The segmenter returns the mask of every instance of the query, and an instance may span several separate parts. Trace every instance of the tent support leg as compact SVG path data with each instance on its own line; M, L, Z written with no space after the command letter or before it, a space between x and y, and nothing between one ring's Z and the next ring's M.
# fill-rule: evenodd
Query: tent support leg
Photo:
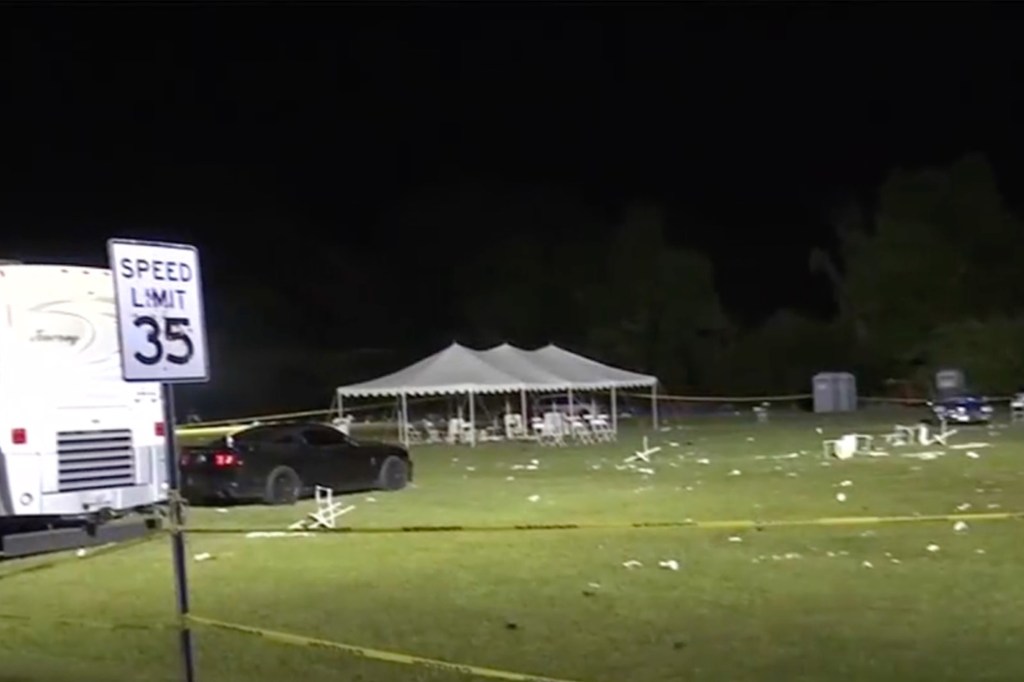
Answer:
M521 418L524 432L531 433L528 429L527 397L525 387L520 392L520 402Z
M617 396L616 387L612 385L610 393L610 401L611 417L612 431L617 436L617 421L618 417Z
M651 391L651 398L652 420L653 429L657 431L659 427L658 402L657 384L653 384Z
M401 441L407 449L409 446L408 409L407 395L403 392L400 397L401 409L400 423L401 425Z
M469 391L469 412L470 434L470 441L471 447L476 447L476 426L475 403L475 395L473 391Z

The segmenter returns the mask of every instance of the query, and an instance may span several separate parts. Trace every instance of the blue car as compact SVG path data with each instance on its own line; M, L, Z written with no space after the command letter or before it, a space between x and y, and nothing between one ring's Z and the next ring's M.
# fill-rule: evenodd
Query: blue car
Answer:
M963 390L940 393L928 404L936 420L962 424L982 424L990 422L993 417L994 410L988 398Z

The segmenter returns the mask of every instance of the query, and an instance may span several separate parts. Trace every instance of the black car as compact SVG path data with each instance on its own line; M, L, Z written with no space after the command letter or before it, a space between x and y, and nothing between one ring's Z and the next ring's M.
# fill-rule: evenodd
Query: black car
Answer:
M250 427L202 447L181 448L182 491L186 499L193 502L216 500L257 501L275 505L290 504L311 493L316 486L325 486L337 492L354 492L370 490L401 490L412 480L413 467L407 450L399 446L380 443L356 441L332 426L318 423L291 423Z

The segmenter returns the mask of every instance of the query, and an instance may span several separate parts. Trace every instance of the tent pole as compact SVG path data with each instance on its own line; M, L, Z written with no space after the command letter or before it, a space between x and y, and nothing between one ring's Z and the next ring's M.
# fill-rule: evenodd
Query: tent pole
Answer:
M652 421L654 430L658 430L659 424L658 407L657 384L652 384L651 395Z
M401 403L401 417L400 419L402 431L401 435L403 444L407 449L409 446L408 409L407 396L405 392L402 392L400 397Z
M470 442L472 447L476 447L476 431L475 408L475 394L471 389L469 392L469 411L470 433Z
M611 408L611 413L612 431L617 437L617 398L616 387L612 385L610 394Z
M533 433L528 430L528 422L527 399L526 390L524 386L520 392L520 403L521 415L523 430L526 433Z

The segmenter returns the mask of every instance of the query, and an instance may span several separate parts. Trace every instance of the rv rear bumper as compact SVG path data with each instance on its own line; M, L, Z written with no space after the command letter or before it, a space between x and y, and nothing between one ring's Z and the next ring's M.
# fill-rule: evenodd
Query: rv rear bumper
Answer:
M61 493L46 493L12 490L13 516L72 516L97 513L105 510L126 511L167 501L166 490L155 495L151 485L137 485L128 487Z

